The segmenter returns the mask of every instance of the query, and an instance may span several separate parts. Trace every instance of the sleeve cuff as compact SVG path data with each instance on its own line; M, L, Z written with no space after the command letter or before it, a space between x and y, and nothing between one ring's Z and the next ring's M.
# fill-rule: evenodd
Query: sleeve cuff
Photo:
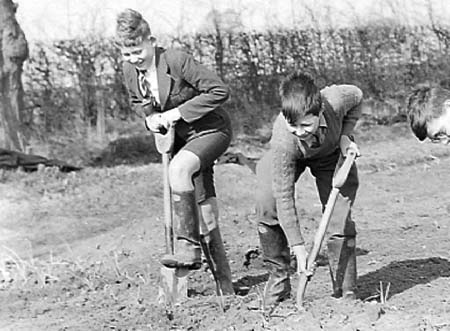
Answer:
M302 237L296 240L292 240L288 239L289 245L289 247L292 247L298 245L304 245L305 243L304 239Z
M354 136L353 135L354 128L356 123L350 122L343 123L342 131L341 135L346 135L350 137Z
M301 231L299 227L294 228L288 227L290 228L285 228L281 223L281 225L286 236L290 247L297 245L301 245L305 244L305 241L302 235Z

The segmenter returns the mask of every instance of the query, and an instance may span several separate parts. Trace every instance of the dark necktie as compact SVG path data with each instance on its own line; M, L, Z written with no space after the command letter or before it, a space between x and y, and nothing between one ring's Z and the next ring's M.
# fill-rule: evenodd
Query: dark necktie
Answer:
M149 82L148 81L145 76L147 71L146 70L142 70L138 72L138 76L139 86L141 92L145 99L149 99L152 106L154 107L158 107L158 104L155 97L154 96L151 91L151 87Z

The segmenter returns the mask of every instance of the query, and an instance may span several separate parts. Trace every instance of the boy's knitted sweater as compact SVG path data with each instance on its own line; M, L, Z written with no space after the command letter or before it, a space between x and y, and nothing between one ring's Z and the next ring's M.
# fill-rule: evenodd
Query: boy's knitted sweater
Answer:
M319 159L332 153L338 148L341 135L351 135L355 125L361 114L362 91L358 87L351 85L332 85L321 90L323 112L320 119L317 140L320 146L314 146L308 141L301 140L293 134L288 131L285 120L281 113L277 118L274 124L272 137L270 143L273 154L272 174L273 178L272 186L276 203L278 218L291 246L303 244L304 240L301 233L300 224L295 206L295 179L298 162L302 160L308 160Z

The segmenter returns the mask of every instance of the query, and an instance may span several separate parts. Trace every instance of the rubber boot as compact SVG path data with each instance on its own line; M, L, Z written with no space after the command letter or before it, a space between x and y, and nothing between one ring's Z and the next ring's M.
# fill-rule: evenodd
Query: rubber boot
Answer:
M223 295L230 295L234 294L231 271L226 254L221 235L220 231L218 227L217 227L212 230L206 235L204 237L210 253L215 270L216 275Z
M186 192L173 192L174 222L174 232L176 239L174 245L175 250L174 255L168 254L164 255L160 262L168 268L186 268L191 270L200 269L201 267L201 258L200 235L198 208L195 196L194 191L190 191Z
M264 310L268 309L273 307L279 303L290 297L291 287L289 275L290 259L290 252L285 234L280 225L269 226L262 223L260 223L258 227L258 232L264 260L269 266L269 278L265 286L263 300Z
M333 296L337 298L343 297L349 299L356 299L356 282L357 278L356 259L356 244L355 237L345 236L331 236L327 243L329 267L333 286Z

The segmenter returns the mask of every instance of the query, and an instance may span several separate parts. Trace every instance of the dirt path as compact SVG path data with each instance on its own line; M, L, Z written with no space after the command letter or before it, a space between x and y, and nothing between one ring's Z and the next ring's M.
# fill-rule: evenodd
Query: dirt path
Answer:
M284 303L267 319L261 312L248 310L246 303L258 297L259 290L267 276L261 257L256 254L248 262L244 253L258 248L255 217L252 198L255 179L249 169L235 165L216 166L216 178L221 211L221 226L236 285L250 292L227 298L228 309L224 314L220 313L214 294L213 280L205 268L190 275L190 299L175 312L173 320L169 320L163 310L156 302L159 266L158 259L164 250L162 231L161 168L158 164L136 167L124 166L107 169L86 169L79 173L66 175L50 170L32 174L2 173L0 180L0 330L327 330L450 330L450 148L429 144L420 144L408 134L404 126L393 128L374 128L361 134L363 157L358 160L361 186L354 208L354 217L358 225L358 302L344 302L330 297L330 283L327 267L320 267L307 289L306 312L292 314L293 300ZM320 217L320 208L312 179L306 173L298 184L298 207L309 241ZM379 302L380 281L384 289L391 285L386 303Z

